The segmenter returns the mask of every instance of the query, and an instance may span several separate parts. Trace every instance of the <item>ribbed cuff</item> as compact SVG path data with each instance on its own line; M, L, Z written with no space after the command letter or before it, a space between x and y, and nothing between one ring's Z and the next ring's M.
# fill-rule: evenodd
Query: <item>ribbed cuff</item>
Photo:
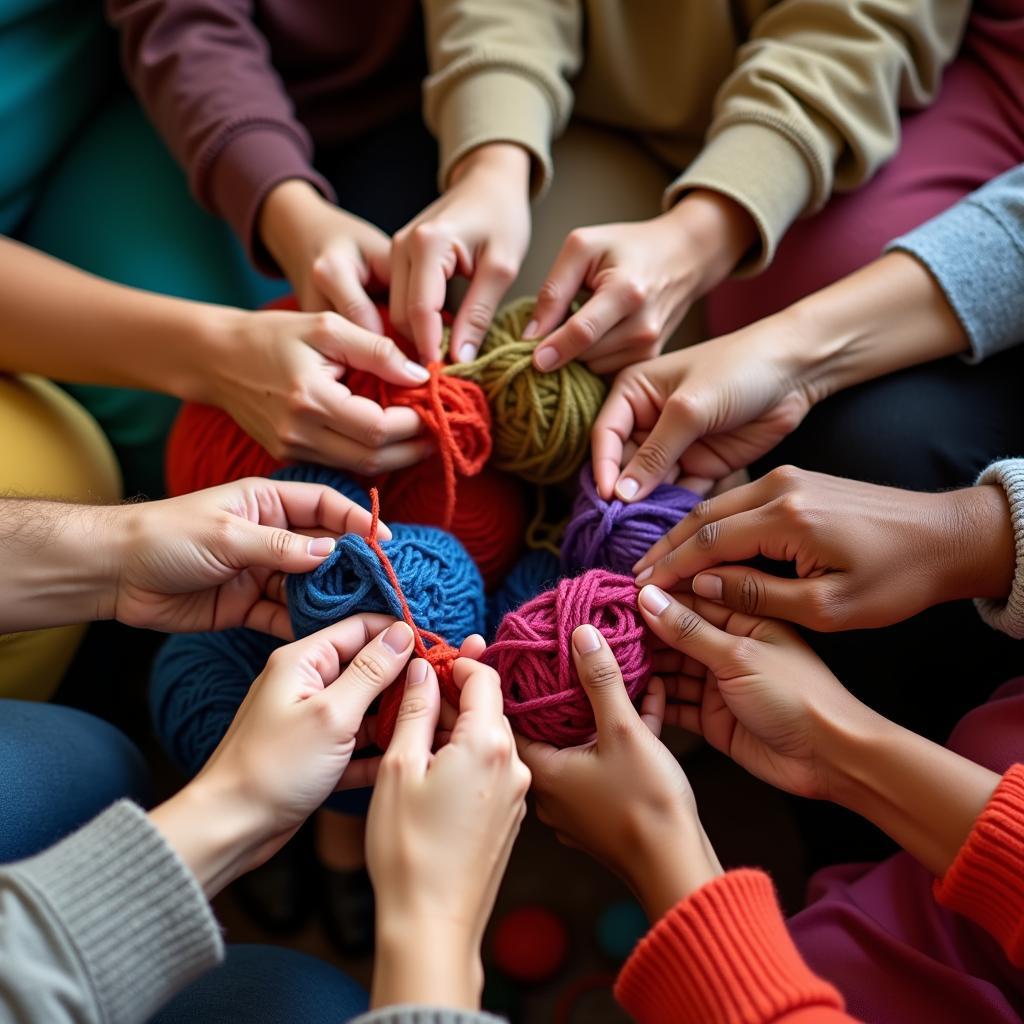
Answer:
M1009 769L999 784L945 876L934 884L935 897L942 905L973 920L997 939L1015 967L1024 967L1024 822L1024 765L1016 764Z
M137 805L122 800L79 831L43 853L10 868L49 911L80 957L106 1024L147 1020L164 1002L199 975L218 964L223 957L223 943L210 907L196 880Z
M1005 602L987 598L975 600L975 606L986 623L1016 639L1024 639L1024 459L1012 459L994 463L985 469L976 482L977 486L997 483L1004 489L1009 503L1014 534L1015 556L1016 562L1011 592Z
M352 1020L348 1024L506 1024L505 1020L488 1013L417 1005L400 1005L371 1011Z
M447 188L451 172L462 157L484 144L502 142L518 144L532 154L531 195L539 198L549 187L552 176L550 144L554 132L555 110L543 87L525 70L499 68L489 65L465 74L446 88L440 89L434 102L427 105L427 118L440 142L439 188L442 192Z
M695 160L667 189L662 200L666 210L676 203L684 192L702 187L724 194L745 208L754 220L760 237L760 245L751 250L736 269L738 276L758 273L770 264L780 240L793 222L811 203L813 195L813 178L808 160L786 135L758 122L732 123L713 134Z
M840 993L807 968L789 935L769 877L759 870L739 869L722 875L673 908L641 942L623 968L614 991L621 1005L640 1023L665 1021L722 1024L776 1019L786 1014L809 1008L842 1010Z
M199 185L199 195L208 197L210 207L227 220L245 247L254 265L265 273L280 277L281 271L264 246L258 232L258 217L263 202L274 187L284 181L294 179L308 181L329 200L335 201L335 194L329 182L313 169L308 155L288 130L256 123L239 131L222 146L209 169L206 181Z
M973 364L1019 344L1024 316L1024 254L997 218L980 203L967 198L921 226L889 243L884 251L904 251L919 260L932 274L967 334L972 351L965 359Z

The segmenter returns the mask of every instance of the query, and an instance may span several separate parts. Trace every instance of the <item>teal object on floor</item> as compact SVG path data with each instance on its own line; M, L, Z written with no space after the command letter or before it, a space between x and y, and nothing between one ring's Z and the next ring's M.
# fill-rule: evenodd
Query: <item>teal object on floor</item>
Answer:
M597 922L597 941L602 952L616 962L626 961L636 945L649 929L649 925L645 912L639 904L631 900L625 900L608 905L602 912Z

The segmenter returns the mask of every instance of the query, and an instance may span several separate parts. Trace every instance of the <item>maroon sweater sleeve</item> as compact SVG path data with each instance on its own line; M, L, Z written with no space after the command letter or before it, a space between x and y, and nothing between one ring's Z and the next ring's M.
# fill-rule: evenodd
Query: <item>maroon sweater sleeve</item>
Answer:
M333 201L331 186L312 167L312 142L305 128L296 120L290 100L272 63L268 43L254 22L251 0L107 0L109 18L121 33L126 72L148 114L186 172L193 193L202 205L228 220L259 269L280 273L257 236L257 218L261 203L274 186L292 177L307 180Z

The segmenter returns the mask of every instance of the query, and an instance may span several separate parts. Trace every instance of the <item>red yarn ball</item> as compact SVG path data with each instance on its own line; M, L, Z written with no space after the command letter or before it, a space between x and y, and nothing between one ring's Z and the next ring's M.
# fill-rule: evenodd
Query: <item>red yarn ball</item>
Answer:
M492 958L496 967L511 979L528 984L538 984L551 978L561 969L567 958L569 939L568 930L563 920L550 910L540 906L525 906L509 912L499 921L494 931L491 944Z
M251 476L267 476L287 463L276 460L253 439L225 412L218 408L196 403L183 403L169 435L165 456L165 479L168 495L175 496Z
M523 547L528 515L523 489L515 478L486 467L479 475L460 479L450 531L464 546L480 570L486 588L489 592L502 581L515 563ZM445 486L438 460L434 459L392 474L381 485L381 507L384 520L444 527Z

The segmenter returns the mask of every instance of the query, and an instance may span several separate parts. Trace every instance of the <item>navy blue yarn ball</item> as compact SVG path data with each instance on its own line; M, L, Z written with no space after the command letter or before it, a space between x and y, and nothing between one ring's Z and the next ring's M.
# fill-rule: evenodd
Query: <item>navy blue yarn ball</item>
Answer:
M485 625L484 590L479 570L459 541L447 532L428 526L392 523L393 538L381 545L391 562L417 627L438 634L452 646L459 646L470 633L481 633ZM334 552L311 573L289 576L287 583L288 604L295 636L300 638L356 613L372 611L403 617L400 602L377 556L363 538L347 534L339 539Z
M488 599L486 639L491 642L502 619L507 612L517 609L523 604L539 594L554 587L560 576L559 559L546 550L528 550L515 564L497 589Z
M300 463L279 468L271 474L271 479L321 484L331 487L368 511L371 507L370 497L366 490L353 480L338 470L328 467L311 463Z

